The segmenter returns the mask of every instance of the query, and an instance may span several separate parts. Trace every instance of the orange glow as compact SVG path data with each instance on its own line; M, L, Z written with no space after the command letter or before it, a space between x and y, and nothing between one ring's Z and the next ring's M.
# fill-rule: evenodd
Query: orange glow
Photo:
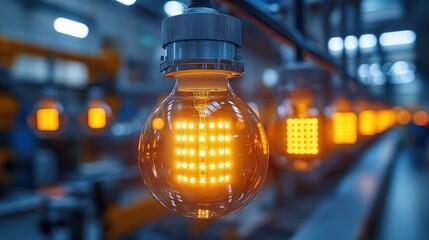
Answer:
M59 114L57 110L55 109L38 109L36 115L36 125L38 130L43 131L55 131L59 129Z
M268 153L268 142L265 132L261 123L259 121L257 124L259 132L260 132L261 138L261 142L264 156L265 155L269 154Z
M410 123L412 119L412 115L411 114L408 110L402 109L401 109L397 111L397 122L400 124L405 125Z
M358 118L359 124L359 131L361 135L370 136L374 135L376 132L376 115L375 111L371 110L364 110L366 111L362 111L359 115L359 120Z
M381 110L376 113L377 114L376 127L376 132L379 133L383 132L391 127L395 124L396 120L395 114L393 110Z
M287 141L286 148L288 154L311 155L317 155L319 152L319 144L318 137L319 139L318 118L290 118L286 120L287 124L287 131L286 135Z
M295 160L293 164L294 168L301 171L305 171L311 169L312 166L306 161L302 160Z
M182 121L176 123L174 127L175 132L177 164L176 172L178 181L192 184L215 185L222 183L226 183L230 182L230 170L232 166L230 161L231 149L230 122L208 122L202 121L198 123Z
M105 127L106 125L106 113L104 109L102 108L90 108L88 111L88 126L91 128L96 129L100 129Z
M335 144L352 144L356 143L357 139L357 118L355 113L349 112L339 112L334 114L333 119L334 130L333 139Z
M152 125L153 129L158 130L162 130L164 127L164 122L162 118L155 118L154 120L153 118Z
M414 123L418 126L424 126L428 124L429 122L429 117L428 113L427 113L423 111L419 111L414 114L413 119Z

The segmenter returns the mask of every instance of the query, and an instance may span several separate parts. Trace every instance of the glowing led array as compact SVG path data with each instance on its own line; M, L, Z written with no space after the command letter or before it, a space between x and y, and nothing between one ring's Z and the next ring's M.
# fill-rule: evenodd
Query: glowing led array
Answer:
M88 126L91 128L96 129L100 129L105 127L106 125L106 113L104 109L102 108L90 108L88 111Z
M209 218L209 210L205 209L198 209L197 215L198 213L198 218L203 218L201 219L208 218Z
M288 118L287 121L287 145L286 147L289 154L314 155L319 154L319 137L318 118Z
M395 124L396 120L396 118L395 113L391 110L381 110L376 113L377 118L376 121L376 132L378 133L382 132L386 130Z
M38 130L43 131L55 131L59 129L59 114L57 110L55 109L39 109L36 114L37 126Z
M366 111L362 111L359 115L359 122L358 127L359 125L359 130L360 134L368 136L373 135L376 133L376 115L375 111L371 110L364 110Z
M211 122L207 123L200 120L200 123L181 121L176 123L174 127L175 136L177 165L176 163L177 180L180 182L187 182L192 184L221 183L225 183L230 181L229 171L231 167L230 157L231 153L230 144L231 146L230 125L228 122Z
M334 132L333 137L334 143L339 144L352 144L356 143L357 139L357 118L355 113L349 112L340 112L334 114L333 118Z

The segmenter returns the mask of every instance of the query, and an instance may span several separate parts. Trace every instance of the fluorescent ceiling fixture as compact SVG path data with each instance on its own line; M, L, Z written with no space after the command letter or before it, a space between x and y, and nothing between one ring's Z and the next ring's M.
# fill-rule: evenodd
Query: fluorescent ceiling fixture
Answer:
M414 31L408 30L403 30L405 31L400 31L383 33L380 37L380 44L384 47L396 46L413 44L416 40L416 35Z
M86 38L89 32L89 29L85 24L68 19L64 18L57 18L54 22L53 26L56 31L60 33L68 35L79 38Z
M185 6L181 3L177 1L169 1L164 4L164 12L169 16L173 16L177 15L182 14L185 9Z
M346 50L352 51L357 49L358 47L358 40L356 36L347 36L344 41L344 46Z
M362 49L367 49L376 47L377 43L377 37L373 34L363 34L359 39L359 47Z
M342 38L340 37L332 37L328 42L328 47L330 51L335 52L342 51L344 47L344 43Z
M116 0L116 1L128 6L132 5L137 1L135 0Z

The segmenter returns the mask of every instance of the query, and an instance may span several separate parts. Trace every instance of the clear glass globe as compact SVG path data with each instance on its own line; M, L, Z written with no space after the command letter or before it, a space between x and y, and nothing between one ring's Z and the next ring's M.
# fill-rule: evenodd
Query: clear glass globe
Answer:
M268 168L268 148L267 139L261 123L255 113L243 102L237 97L230 87L228 80L224 78L225 90L213 89L199 86L198 89L186 89L182 92L179 79L172 92L148 118L142 130L139 143L139 165L144 182L151 193L162 205L174 212L187 217L203 219L224 217L239 210L251 201L261 187Z
M309 91L295 91L290 98L286 98L278 107L275 115L271 120L268 126L268 137L270 144L272 157L275 163L282 168L290 171L299 172L306 172L311 171L319 167L322 161L323 157L327 150L327 142L326 133L330 131L327 129L328 125L326 119L320 109L314 106L312 97Z

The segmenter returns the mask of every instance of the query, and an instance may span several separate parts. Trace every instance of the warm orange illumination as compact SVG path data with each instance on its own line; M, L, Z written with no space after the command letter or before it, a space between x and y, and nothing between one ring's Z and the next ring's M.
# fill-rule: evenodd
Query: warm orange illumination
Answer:
M376 113L376 132L379 133L383 132L391 127L395 124L396 120L395 114L393 110L381 110L377 112Z
M162 118L155 118L154 120L153 118L152 125L153 129L156 130L162 130L164 127L164 122Z
M412 118L412 117L411 113L407 110L403 109L401 109L397 111L397 118L396 118L398 123L404 125L405 125L411 122Z
M259 131L259 132L261 135L261 143L263 151L263 154L266 155L268 154L268 141L263 127L261 123L260 122L257 124Z
M359 124L359 132L361 135L370 136L374 135L376 132L376 112L372 110L363 110L359 115L359 120L358 118Z
M355 113L349 112L339 112L334 114L333 119L333 128L334 132L333 135L333 139L335 144L352 144L356 143L357 139L357 118Z
M203 120L199 122L193 122L181 121L176 123L174 127L176 143L177 166L176 170L177 178L179 182L187 183L193 185L198 184L211 186L212 185L225 184L231 181L230 177L231 161L230 163L232 151L231 147L230 122L207 122Z
M286 149L288 154L309 155L317 155L319 152L319 146L318 137L319 139L318 130L318 118L290 118L286 120L287 125L286 130L287 128L286 136L287 140Z
M414 114L413 119L414 123L418 126L424 126L428 124L429 122L429 117L428 113L427 113L423 111L419 111Z
M59 114L57 110L55 109L38 109L36 113L36 125L38 130L43 131L55 131L59 129Z
M106 125L106 113L104 109L102 108L90 108L88 111L88 126L91 128L96 129L100 129L105 127Z
M268 153L267 138L260 122L251 109L234 95L227 80L221 76L206 82L211 76L197 74L190 79L179 79L172 92L148 118L140 135L139 150L139 166L146 185L151 193L167 208L181 215L199 219L211 219L225 216L238 210L248 203L253 197L261 186L268 168ZM218 86L214 89L210 88L215 82Z

